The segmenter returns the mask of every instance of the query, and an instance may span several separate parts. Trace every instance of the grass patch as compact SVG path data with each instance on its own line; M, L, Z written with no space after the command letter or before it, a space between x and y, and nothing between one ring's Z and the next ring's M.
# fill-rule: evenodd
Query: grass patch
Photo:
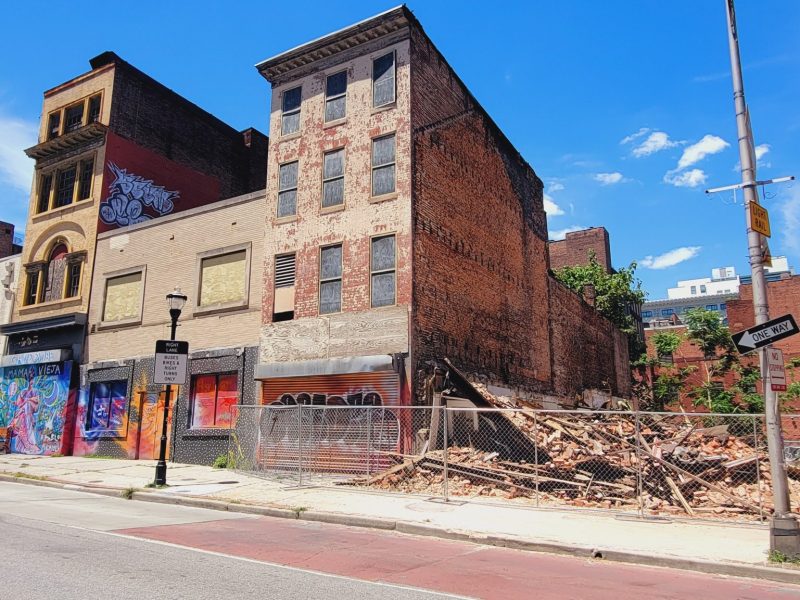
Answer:
M137 490L138 489L133 487L129 487L124 490L120 494L122 498L130 500L132 499L134 494Z
M777 564L785 564L797 566L800 566L800 555L789 556L777 550L771 550L768 556L768 561Z
M60 453L61 452L57 452L49 455L48 456L52 458L64 457L64 454Z
M103 460L115 460L119 459L119 457L110 455L94 454L87 454L89 455L84 455L84 458L87 458Z
M222 454L217 457L214 461L212 465L213 469L227 469L229 464L229 454Z
M294 507L290 509L291 511L295 513L296 517L296 518L300 518L300 515L304 512L308 510L308 508L303 506L297 506L299 507Z
M22 472L15 472L12 477L29 479L36 480L46 480L46 477Z

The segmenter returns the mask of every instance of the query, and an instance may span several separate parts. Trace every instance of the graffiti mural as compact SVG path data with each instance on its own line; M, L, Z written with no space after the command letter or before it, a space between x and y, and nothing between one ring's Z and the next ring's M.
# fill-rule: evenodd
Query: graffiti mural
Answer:
M72 360L44 363L7 366L2 368L0 382L0 427L8 427L11 435L10 450L16 453L42 455L69 452L71 418L74 401L70 394L70 383Z
M114 162L109 162L108 166L115 178L109 187L109 195L106 200L101 203L99 212L101 221L108 225L124 226L138 223L151 219L148 215L144 214L145 207L149 207L156 212L159 216L171 213L175 207L174 203L180 196L179 192L166 190L163 186L156 185L153 181L142 177L117 166Z

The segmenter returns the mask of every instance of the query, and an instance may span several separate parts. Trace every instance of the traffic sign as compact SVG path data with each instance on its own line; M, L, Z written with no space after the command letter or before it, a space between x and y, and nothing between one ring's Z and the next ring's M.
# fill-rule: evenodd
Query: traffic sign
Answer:
M760 205L754 202L749 202L750 212L750 228L767 237L771 237L771 232L768 211Z
M781 350L776 348L769 348L767 351L767 361L772 391L779 391L783 392L787 390L787 385L784 365L783 354Z
M786 315L737 333L732 336L735 345L740 353L744 354L752 351L798 333L798 327L792 315Z
M163 340L158 340L156 343L154 376L153 383L160 385L185 385L187 380L187 368L189 344L185 341Z

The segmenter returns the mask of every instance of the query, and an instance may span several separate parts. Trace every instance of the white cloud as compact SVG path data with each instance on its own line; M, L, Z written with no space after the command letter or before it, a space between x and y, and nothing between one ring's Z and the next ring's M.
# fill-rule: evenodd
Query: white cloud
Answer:
M768 144L761 144L756 146L754 150L755 158L756 158L757 168L769 168L772 166L770 162L760 160L771 150L771 146ZM741 164L738 160L733 170L737 172L741 171Z
M707 156L718 153L730 145L722 138L713 135L707 134L701 140L685 149L678 163L678 170L686 168L697 163Z
M642 127L639 131L633 134L627 136L620 141L620 144L623 145L630 143L652 131L648 128Z
M569 233L586 229L586 227L578 225L579 226L573 226L558 230L549 231L549 238L554 241L563 240L568 233Z
M625 181L625 179L621 173L617 172L613 172L611 173L598 173L593 176L593 179L598 182L605 186L611 185Z
M787 200L780 205L779 209L784 221L782 233L783 241L786 247L793 251L796 255L800 255L800 188L792 187L789 191L789 196Z
M680 173L677 170L669 171L665 174L663 181L677 187L688 187L693 188L705 184L707 178L705 172L702 170L696 168Z
M34 162L25 155L23 150L36 144L38 129L37 124L17 118L8 116L0 112L0 180L24 192L30 192L33 173Z
M561 183L558 181L553 181L549 183L548 187L548 191L549 193L553 193L564 190L565 186Z
M549 194L545 193L543 200L544 209L549 217L559 216L565 214L563 210L553 199Z
M667 133L659 131L654 131L639 145L635 147L632 151L633 156L637 158L645 157L665 149L676 146L680 143L670 139Z
M771 148L769 144L760 144L755 147L755 152L756 160L760 160L763 156L769 152Z
M698 246L690 246L686 247L679 247L657 256L649 255L638 261L640 265L648 269L659 270L671 267L695 257L702 248Z

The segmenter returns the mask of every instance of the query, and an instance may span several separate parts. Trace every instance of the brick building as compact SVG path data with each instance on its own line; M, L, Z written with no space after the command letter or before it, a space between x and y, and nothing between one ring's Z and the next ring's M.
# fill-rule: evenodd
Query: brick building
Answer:
M566 233L564 240L550 241L548 245L550 263L551 269L556 270L568 266L587 265L592 251L595 255L598 263L610 273L614 270L612 265L609 235L607 230L603 227L593 227L587 229Z
M3 370L3 383L10 391L4 395L5 406L0 406L0 426L8 424L16 431L12 450L34 454L70 451L77 391L77 365L83 358L97 235L263 188L268 138L254 130L236 131L108 51L90 60L91 70L45 92L38 143L25 152L36 161L22 260L22 275L11 321L0 329L9 339L9 353L16 356L13 366ZM35 403L32 398L44 398L48 401Z
M542 182L475 99L406 8L399 7L264 61L256 67L272 86L260 364L256 368L264 403L406 403L426 401L421 385L432 364L446 357L470 375L526 393L554 393L566 396L587 387L603 387L624 395L630 389L627 349L623 335L578 297L549 276L546 217L542 206Z

